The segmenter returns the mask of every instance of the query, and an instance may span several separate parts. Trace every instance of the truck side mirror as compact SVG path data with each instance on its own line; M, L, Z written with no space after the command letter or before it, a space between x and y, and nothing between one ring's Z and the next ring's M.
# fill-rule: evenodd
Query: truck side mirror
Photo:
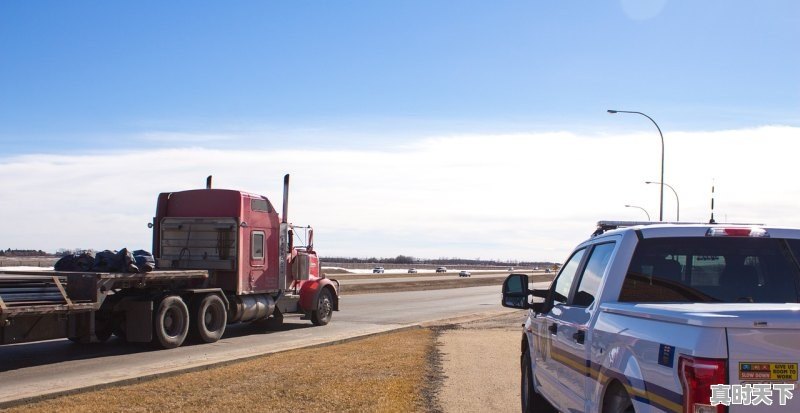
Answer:
M523 309L527 309L531 308L528 299L530 292L528 288L528 276L525 274L511 274L504 280L502 288L502 300L501 305L505 307Z

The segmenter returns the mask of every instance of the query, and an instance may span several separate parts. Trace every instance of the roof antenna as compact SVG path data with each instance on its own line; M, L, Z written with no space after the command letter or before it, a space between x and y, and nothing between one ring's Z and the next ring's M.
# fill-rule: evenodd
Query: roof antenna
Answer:
M715 190L714 189L714 182L712 178L711 200L711 217L709 223L710 224L716 224L716 222L714 218L714 194Z
M206 180L206 189L211 189L212 187L212 175L209 175Z

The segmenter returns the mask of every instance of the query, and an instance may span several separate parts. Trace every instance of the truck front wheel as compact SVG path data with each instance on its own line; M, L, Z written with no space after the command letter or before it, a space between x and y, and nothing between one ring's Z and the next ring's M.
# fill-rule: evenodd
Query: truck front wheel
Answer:
M522 413L536 413L551 412L555 413L555 409L550 404L547 400L535 391L535 379L532 373L530 351L526 349L521 358L521 409Z
M323 326L328 324L332 318L333 304L333 300L330 291L325 287L320 293L317 305L317 309L312 311L311 318L312 323L317 326Z
M154 314L154 322L153 343L167 349L179 347L184 341L188 333L189 325L189 314L187 306L179 296L167 296L160 301Z
M218 341L224 333L227 322L227 311L224 303L218 295L214 294L208 294L199 299L193 307L192 335L206 343L210 343Z

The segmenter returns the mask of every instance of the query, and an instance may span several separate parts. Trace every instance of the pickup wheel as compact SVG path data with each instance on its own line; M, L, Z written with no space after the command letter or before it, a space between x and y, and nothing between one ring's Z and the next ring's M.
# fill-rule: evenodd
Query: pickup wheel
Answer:
M311 320L314 325L319 326L323 326L328 324L332 318L333 304L333 300L330 292L326 287L320 293L316 310L312 310L311 315Z
M185 341L189 328L189 314L188 309L181 297L172 295L164 298L158 303L154 316L153 325L153 345L168 349L179 347Z
M191 336L200 342L211 343L218 341L225 332L227 321L227 311L224 303L218 295L214 294L209 294L201 297L192 304L192 315Z
M530 352L526 349L521 358L521 409L522 413L556 413L555 409L550 404L547 400L535 391L535 379L532 373Z
M635 413L631 400L625 389L620 383L616 382L610 386L603 400L603 413Z

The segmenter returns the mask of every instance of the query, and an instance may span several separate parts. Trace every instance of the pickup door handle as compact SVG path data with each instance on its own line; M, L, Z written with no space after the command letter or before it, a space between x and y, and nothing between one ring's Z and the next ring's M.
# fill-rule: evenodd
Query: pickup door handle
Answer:
M581 330L573 334L573 339L579 344L584 344L585 340L585 331Z
M556 323L554 323L549 326L548 327L549 332L552 334L557 334L557 327L558 327Z

